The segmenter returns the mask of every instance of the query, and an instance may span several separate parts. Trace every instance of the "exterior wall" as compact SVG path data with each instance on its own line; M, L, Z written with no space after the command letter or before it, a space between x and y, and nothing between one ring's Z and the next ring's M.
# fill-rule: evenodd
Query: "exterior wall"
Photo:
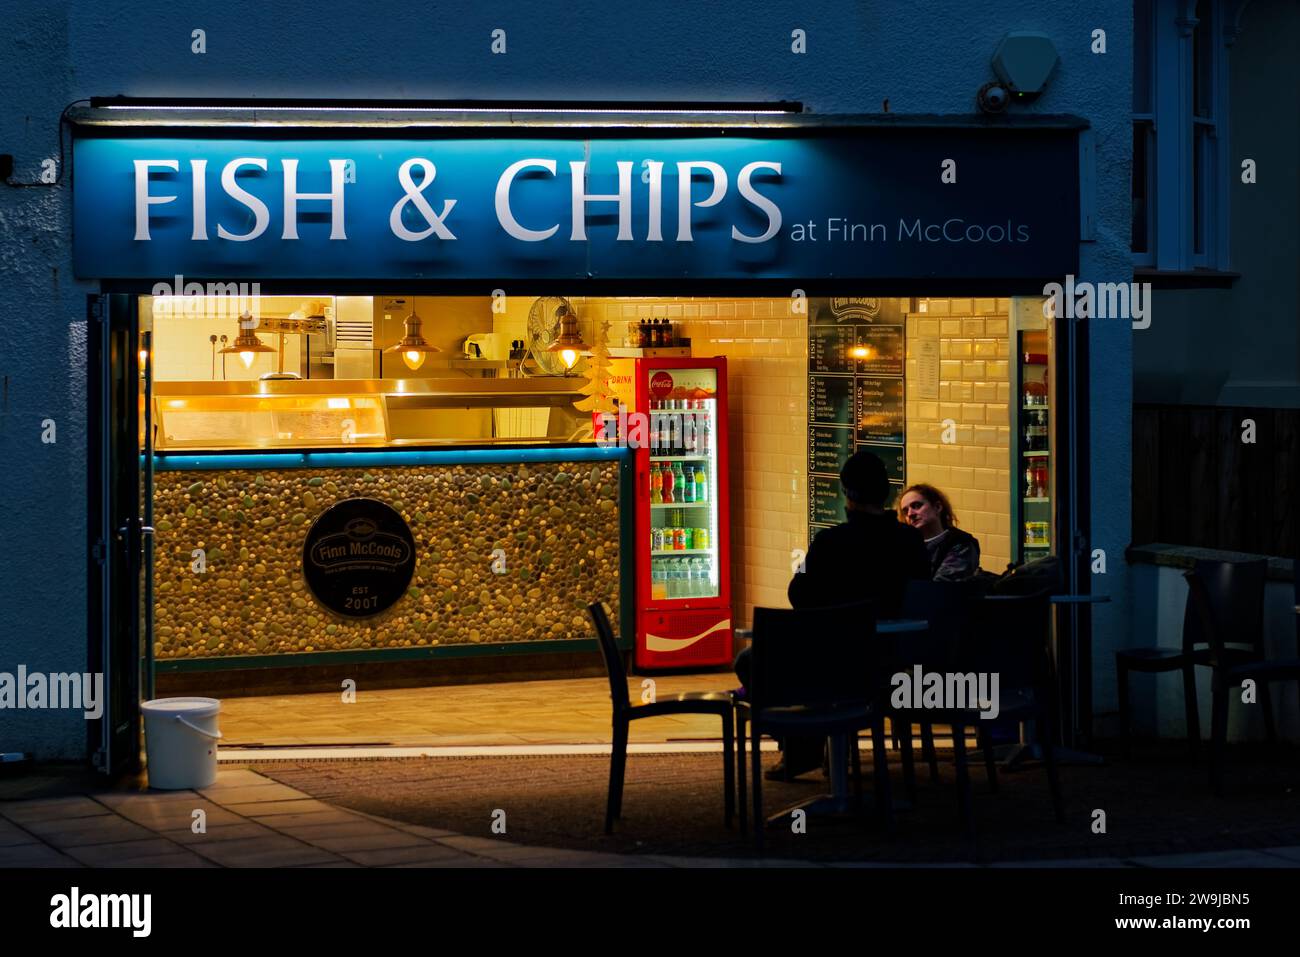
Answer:
M1147 403L1300 408L1300 288L1295 267L1300 260L1300 184L1300 125L1294 121L1299 107L1294 80L1295 52L1300 41L1300 7L1289 0L1254 0L1245 9L1238 38L1229 49L1229 152L1228 184L1231 269L1242 275L1229 289L1162 290L1155 293L1151 327L1133 335L1135 401ZM1257 183L1242 184L1240 163L1248 157L1257 161Z
M873 113L910 114L971 114L976 90L993 75L988 62L999 40L1010 30L1041 30L1054 39L1062 60L1043 96L1013 112L1080 115L1090 121L1096 148L1094 239L1081 245L1081 281L1128 282L1131 46L1131 4L1126 0L1081 4L1010 0L989 8L951 0L918 6L910 0L835 0L792 13L787 4L760 0L738 7L744 16L700 16L694 8L629 7L584 0L555 8L520 6L506 14L463 0L442 6L361 7L341 0L321 0L291 22L273 5L247 0L211 7L144 0L123 11L80 0L14 7L0 36L0 61L10 85L0 111L0 141L15 157L17 179L35 180L45 159L59 155L59 112L76 98L111 94L212 97L310 97L799 100L818 113ZM0 374L6 381L0 414L0 496L6 503L3 531L28 543L0 553L6 605L0 624L0 670L84 670L87 650L85 296L99 285L71 275L69 170L55 189L0 189L0 315ZM1128 541L1131 374L1129 326L1112 320L1086 328L1094 357L1091 382L1092 544L1110 555L1106 590L1115 600L1095 614L1098 670L1127 632L1123 546ZM86 724L76 713L15 712L5 715L5 738L44 758L83 756ZM761 352L736 361L742 377L757 374L772 355ZM508 54L490 55L490 31L507 29ZM41 444L41 422L56 420L58 444ZM791 30L806 30L807 54L791 53ZM207 54L191 53L191 30L207 32ZM1091 33L1107 30L1107 54L1091 53ZM1098 674L1098 706L1110 685ZM771 601L776 582L753 594Z

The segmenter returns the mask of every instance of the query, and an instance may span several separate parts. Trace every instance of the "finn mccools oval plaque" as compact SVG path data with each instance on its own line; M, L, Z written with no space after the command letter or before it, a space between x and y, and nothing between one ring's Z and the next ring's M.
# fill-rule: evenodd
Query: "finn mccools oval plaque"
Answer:
M340 615L350 617L369 617L388 609L406 592L413 575L415 563L414 539L408 525L399 513L387 504L373 499L355 498L342 501L323 512L310 527L303 546L303 572L308 587L322 605Z

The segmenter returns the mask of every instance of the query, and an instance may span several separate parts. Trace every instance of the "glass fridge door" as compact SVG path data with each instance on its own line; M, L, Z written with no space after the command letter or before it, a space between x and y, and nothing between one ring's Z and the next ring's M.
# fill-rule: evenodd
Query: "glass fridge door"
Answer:
M1020 507L1019 554L1022 562L1052 554L1055 547L1053 522L1055 498L1055 471L1050 437L1055 433L1051 400L1053 348L1049 331L1023 331L1020 336L1021 351L1018 445L1020 452Z
M716 369L649 369L650 458L651 596L654 600L705 600L719 597L718 471L716 442L718 417Z

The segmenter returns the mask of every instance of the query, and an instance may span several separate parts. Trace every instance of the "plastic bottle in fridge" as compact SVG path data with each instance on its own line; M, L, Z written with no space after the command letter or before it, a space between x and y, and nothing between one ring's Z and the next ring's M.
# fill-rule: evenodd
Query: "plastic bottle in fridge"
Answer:
M652 599L660 600L668 597L666 569L663 560L652 562Z
M675 484L682 489L681 501L687 503L695 503L696 485L692 469L688 468L684 470L681 462L674 462Z
M699 597L707 597L709 590L709 576L707 567L704 559L697 557L692 562L694 570L695 586L693 594Z

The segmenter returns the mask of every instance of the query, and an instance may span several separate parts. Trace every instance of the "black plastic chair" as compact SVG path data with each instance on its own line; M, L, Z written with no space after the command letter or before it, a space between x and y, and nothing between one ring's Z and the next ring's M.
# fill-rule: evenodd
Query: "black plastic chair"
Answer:
M910 580L906 583L902 605L902 617L927 621L927 631L895 635L892 673L909 672L918 664L927 672L945 672L959 653L964 633L970 622L970 604L979 597L978 586L970 582L937 582L926 580ZM908 800L915 802L915 780L912 733L913 724L919 725L922 739L922 756L928 763L932 785L939 780L938 761L934 743L932 714L926 710L894 707L890 705L891 730L901 757L905 789Z
M713 714L721 717L722 727L725 801L725 823L730 827L734 813L734 707L731 692L687 692L659 697L652 703L633 705L630 699L623 660L603 604L594 602L587 607L597 632L598 642L609 678L612 706L613 742L605 827L606 833L612 833L614 820L621 816L622 798L630 723L634 720L676 714Z
M874 608L870 602L824 608L794 609L754 608L751 675L746 700L736 702L740 760L742 765L748 726L753 782L753 825L756 850L762 853L765 823L762 810L762 769L760 743L762 736L797 736L852 735L849 749L855 784L860 781L857 732L868 727L872 728L876 806L886 826L893 826L884 727L885 708L880 703L887 690L888 646L876 640ZM738 775L742 804L745 797L745 770L741 765Z
M997 673L999 677L998 719L1019 722L1034 721L1037 742L1042 750L1055 817L1059 824L1065 822L1064 802L1055 755L1058 721L1057 686L1051 651L1050 589L1027 595L996 595L973 599L968 605L968 620L962 629L960 644L944 673ZM931 721L952 726L959 807L967 836L974 832L971 790L966 743L966 728L974 728L982 751L991 792L998 792L998 778L988 721L979 706L925 710Z
M1222 795L1228 720L1229 691L1249 680L1255 682L1258 702L1262 709L1267 738L1270 744L1276 744L1277 739L1269 684L1280 681L1300 681L1300 637L1297 638L1297 657L1281 659L1267 659L1263 646L1263 596L1262 577L1257 597L1252 590L1235 591L1233 587L1239 580L1230 563L1198 563L1194 571L1187 574L1193 614L1201 631L1209 640L1209 649L1198 663L1212 667L1212 719L1210 783L1215 794ZM1266 562L1248 564L1266 566ZM1242 648L1249 641L1253 647Z
M1153 646L1116 651L1118 693L1122 741L1127 752L1131 744L1131 712L1129 694L1129 672L1151 673L1182 672L1186 728L1191 754L1196 756L1201 739L1194 668L1199 665L1220 669L1263 659L1262 628L1263 601L1267 562L1260 560L1247 562L1198 561L1193 570L1184 574L1189 583L1184 615L1181 649ZM1211 610L1208 617L1202 614L1191 583L1197 575L1204 586L1206 599ZM1215 626L1219 629L1222 651L1217 657L1213 649ZM1270 742L1274 738L1271 708L1265 710Z

